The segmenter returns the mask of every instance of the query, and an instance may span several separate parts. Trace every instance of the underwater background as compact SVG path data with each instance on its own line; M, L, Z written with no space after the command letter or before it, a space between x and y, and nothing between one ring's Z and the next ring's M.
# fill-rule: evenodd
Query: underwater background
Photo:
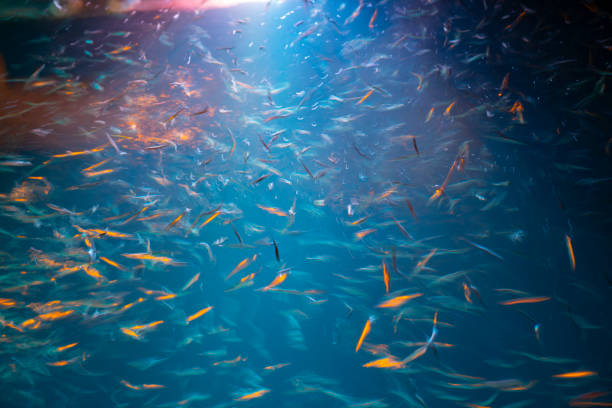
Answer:
M608 86L612 75L612 15L605 2L425 1L289 1L251 2L57 1L4 2L0 11L0 407L497 407L501 408L612 406L611 300L612 106Z

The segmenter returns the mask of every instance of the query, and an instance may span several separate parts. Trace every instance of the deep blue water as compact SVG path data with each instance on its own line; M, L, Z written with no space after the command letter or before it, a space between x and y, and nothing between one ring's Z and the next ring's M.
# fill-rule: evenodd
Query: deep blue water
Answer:
M4 5L0 49L6 70L1 84L0 233L0 404L4 407L179 407L285 406L290 407L531 407L610 406L610 286L610 200L612 135L610 131L611 15L603 5L589 2L556 6L487 0L470 2L275 2L199 12L175 8L111 14L90 10L59 18L49 17L39 1L20 8ZM383 301L411 297L396 307L380 307ZM358 352L356 346L368 319L372 324ZM391 367L365 367L375 360Z

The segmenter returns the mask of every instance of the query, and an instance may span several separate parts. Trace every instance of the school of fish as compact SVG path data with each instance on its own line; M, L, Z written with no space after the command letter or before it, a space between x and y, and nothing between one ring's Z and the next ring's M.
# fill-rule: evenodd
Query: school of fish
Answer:
M0 406L5 407L390 407L439 408L612 407L611 292L612 102L605 86L612 75L612 15L601 1L579 1L553 9L537 2L408 0L274 1L237 5L183 0L171 4L121 1L75 2L55 0L44 9L5 7L0 14L0 27L16 36L0 48L0 344Z

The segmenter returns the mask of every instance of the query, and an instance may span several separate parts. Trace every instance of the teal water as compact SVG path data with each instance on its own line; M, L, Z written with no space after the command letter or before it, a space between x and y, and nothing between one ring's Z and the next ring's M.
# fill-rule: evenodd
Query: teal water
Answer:
M39 11L3 20L0 48L5 66L1 90L0 227L0 401L3 407L168 407L301 406L350 407L531 407L610 406L610 372L610 148L610 12L593 2L546 8L536 3L485 2L275 2L200 12L172 9L51 18Z

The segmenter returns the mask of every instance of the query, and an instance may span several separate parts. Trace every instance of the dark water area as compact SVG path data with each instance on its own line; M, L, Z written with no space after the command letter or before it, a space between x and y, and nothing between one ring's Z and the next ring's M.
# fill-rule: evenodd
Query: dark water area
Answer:
M286 407L566 407L611 406L611 153L612 14L604 2L525 3L485 0L456 2L384 1L378 2L265 2L195 10L195 2L179 1L164 9L158 2L72 2L3 4L0 25L0 358L0 406L5 407ZM126 5L124 12L110 12L111 3Z

